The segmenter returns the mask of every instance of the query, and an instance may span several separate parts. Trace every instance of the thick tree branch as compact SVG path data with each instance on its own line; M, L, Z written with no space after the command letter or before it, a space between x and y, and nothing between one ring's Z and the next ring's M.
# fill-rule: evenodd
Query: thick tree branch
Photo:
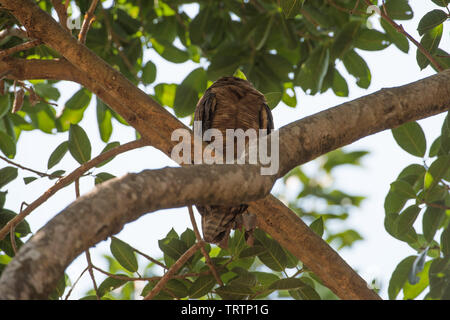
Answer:
M282 129L287 132L300 132L304 135L296 141L291 139L300 150L281 159L287 169L290 164L306 162L321 154L356 140L366 135L412 120L432 115L448 109L450 92L449 85L449 72L444 72L438 77L434 77L413 85L407 92L402 92L402 88L386 90L380 93L376 97L363 100L367 107L356 110L350 106L341 119L337 117L340 111L320 116L320 120L309 117L298 128L294 124ZM39 37L66 57L72 64L87 74L94 73L99 75L96 82L85 85L120 114L146 138L156 147L169 155L174 143L169 140L173 129L186 127L173 117L145 94L136 88L117 72L103 62L85 47L74 42L49 16L42 12L30 1L0 0L2 4L13 10L13 14L26 26L27 30L32 30L35 37ZM356 299L376 298L377 296L367 289L361 293L361 286L366 283L350 269L348 273L340 275L341 282L348 280L347 290L340 289L340 285L326 275L327 270L333 269L335 261L327 257L305 247L295 246L291 252L303 261L310 259L315 260L321 265L309 267L341 298ZM274 212L268 210L261 199L251 204L250 211L263 212L267 220ZM32 293L45 297L41 290L44 283L31 285L38 291L30 290L21 297L32 297ZM279 234L285 225L272 224L276 234L270 233L276 238L282 239ZM279 221L285 221L289 218L284 210L275 214L280 217ZM11 279L9 286L15 282L35 283L30 279ZM264 200L276 206L276 199L270 196ZM50 229L59 223L52 221L46 228ZM108 230L111 234L118 231L122 226ZM289 247L289 242L279 240L283 246ZM367 124L366 132L356 132L363 127ZM20 251L18 257L26 257L27 249L23 255ZM296 234L301 234L301 229L297 229ZM51 279L45 284L54 284ZM305 237L312 231L307 229ZM52 263L59 265L63 260ZM285 149L289 145L282 142ZM20 261L13 263L18 267ZM376 110L371 109L376 103ZM411 99L405 99L409 94ZM417 102L417 109L413 108ZM7 270L14 270L13 266ZM325 125L321 126L321 120Z
M74 202L53 219L30 240L26 243L4 271L0 280L0 299L13 299L46 298L69 263L82 252L96 243L120 231L125 223L135 220L143 214L161 209L197 204L213 204L217 203L233 205L254 200L250 207L258 216L261 226L302 261L321 278L324 284L346 299L377 299L377 295L367 288L365 283L337 254L279 202L271 197L256 201L268 194L275 180L296 166L341 146L382 130L448 110L450 105L450 70L399 88L385 89L379 92L347 103L295 122L280 129L280 170L276 176L261 176L257 165L224 165L216 166L200 165L181 168L169 168L132 174L106 182Z

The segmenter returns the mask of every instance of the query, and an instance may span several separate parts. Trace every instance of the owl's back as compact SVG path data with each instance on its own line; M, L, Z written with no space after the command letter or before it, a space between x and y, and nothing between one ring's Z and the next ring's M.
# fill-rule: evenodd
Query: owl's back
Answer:
M249 129L267 129L269 134L273 127L273 122L271 112L266 103L264 95L255 89L249 81L233 77L225 77L216 81L207 89L197 105L194 117L194 121L202 121L202 131L213 128L221 131L225 140L226 129L242 129L245 131ZM236 217L240 215L246 211L247 205L243 204L239 206L230 207L217 205L209 206L197 206L198 211L202 216L202 230L205 241L213 243L222 243L228 239L229 231L236 226ZM236 151L234 155L236 158Z

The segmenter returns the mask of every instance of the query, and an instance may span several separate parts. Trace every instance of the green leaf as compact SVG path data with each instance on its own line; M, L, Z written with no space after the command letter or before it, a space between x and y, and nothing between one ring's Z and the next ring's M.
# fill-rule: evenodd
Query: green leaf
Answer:
M101 152L100 154L102 154L106 152L119 146L120 144L120 142L110 142L112 143L108 143ZM96 166L98 168L102 166L103 166L115 158L113 157L102 162Z
M64 108L61 114L56 120L55 124L57 128L60 132L69 130L71 124L76 124L80 122L83 118L84 114L86 108L74 110L75 109Z
M364 50L373 51L382 50L389 46L389 42L385 33L372 29L363 29L359 31L359 32L354 42L354 47Z
M0 209L0 228L3 228L7 223L8 222L17 216L17 214L11 211L6 209L2 209L1 211ZM15 232L20 234L21 237L25 236L31 232L30 226L26 220L22 220L15 228Z
M24 177L23 179L25 184L27 185L28 184L36 180L38 178L36 177Z
M195 299L199 298L205 295L212 290L212 289L216 283L216 281L214 277L210 275L202 275L197 278L194 282L189 289L189 294L190 298Z
M433 207L428 206L424 213L423 218L423 233L425 238L428 242L432 241L434 237L436 232L445 218L445 209Z
M442 258L438 258L433 260L429 271L429 275L430 289L429 296L434 299L449 300L450 298L450 259Z
M266 253L267 249L262 246L256 245L254 245L254 246L246 248L241 251L239 255L239 258L246 258L256 256L261 254Z
M9 111L11 106L10 96L9 94L5 94L1 95L0 93L0 119L4 117Z
M429 151L429 156L430 158L435 157L438 155L441 148L441 136L440 136L436 138L432 144Z
M432 262L433 261L428 261L425 265L422 271L419 272L416 276L420 279L419 282L413 285L411 284L407 281L403 287L403 295L404 295L403 299L406 300L410 300L414 299L424 291L429 285L429 278L428 274L430 266Z
M12 137L6 133L0 130L0 149L5 156L11 159L15 157L16 151L16 145Z
M413 285L417 284L420 280L420 278L416 275L424 269L425 261L427 254L429 248L427 246L414 261L408 276L408 283L412 284Z
M271 110L272 109L273 109L278 105L282 98L283 94L282 92L272 92L264 94L266 99L267 104Z
M6 196L8 192L9 191L3 191L5 192L0 192L0 208L1 210L4 206L6 200Z
M242 300L253 293L253 292L249 287L238 284L231 283L221 287L215 289L215 292L221 296L223 300Z
M95 185L99 184L111 179L115 178L115 176L109 173L105 172L100 172L102 173L97 173L95 176Z
M108 142L111 136L113 128L111 118L112 120L112 113L108 106L99 98L97 96L96 114L97 112L97 120L100 136L103 142Z
M266 234L258 229L254 233L255 237L267 250L267 252L259 254L258 257L266 266L275 271L281 271L285 269L287 264L287 257L285 252L281 246L274 240L270 238L268 238Z
M301 67L299 71L295 80L296 84L301 86L304 91L310 90L312 95L316 93L321 89L323 81L327 72L329 64L330 57L329 48L322 46L315 49L310 55L309 57Z
M355 77L358 86L362 88L367 89L371 82L371 74L369 69L364 59L353 50L352 50L344 55L343 60L344 65L348 72Z
M387 0L385 4L385 7L389 17L392 19L397 20L408 20L413 18L413 11L409 5L407 0Z
M66 141L64 141L53 151L49 158L47 166L49 170L50 169L60 162L61 160L67 152L68 150L68 142Z
M400 215L397 221L397 232L400 236L405 234L410 231L417 217L421 210L417 205L412 205L404 210Z
M285 89L283 93L282 100L286 105L292 108L296 107L297 105L297 99L293 84L292 82L287 82L289 83L284 83L284 89ZM288 93L289 90L291 94Z
M175 84L160 83L154 87L156 100L157 99L163 106L169 106L167 107L173 108L174 105L175 95L177 89L177 85Z
M425 48L429 53L433 55L437 50L441 40L443 31L443 24L441 24L430 30L428 30L422 38L420 42L423 48ZM428 66L430 63L429 59L417 48L416 55L416 59L419 66L421 70Z
M137 260L132 247L123 241L114 237L111 240L110 250L112 254L122 267L131 272L137 272L138 268Z
M233 267L231 271L236 274L238 275L230 281L227 283L230 284L244 286L252 288L253 287L257 284L257 279L255 275L245 269L241 267Z
M448 16L446 12L442 10L436 9L431 11L424 15L420 21L417 29L419 33L419 35L422 35L427 31L433 28L434 28L442 23L447 20Z
M412 199L416 198L416 194L414 190L410 184L403 180L397 180L392 183L391 184L391 191L393 192L400 197L404 198L405 199Z
M450 257L450 225L448 225L442 233L441 235L440 242L441 250L444 256L449 257Z
M75 110L82 109L86 108L89 104L91 97L91 93L87 90L83 88L78 91L65 103L65 107L69 109Z
M156 66L152 61L148 61L142 70L142 82L147 85L152 83L154 82L156 78L157 70Z
M178 298L182 298L187 297L189 293L188 289L184 283L180 280L176 279L170 279L166 284L164 288L165 289L169 291L176 297Z
M286 19L294 18L297 14L299 14L301 7L303 6L304 0L281 0L280 5L283 13Z
M223 76L227 75L231 75L240 65L242 60L243 60L243 56L242 52L235 50L239 50L238 48L228 47L223 49L223 53L220 52L213 57L209 66L208 65L207 74L208 79L214 81Z
M347 82L343 76L341 75L337 69L335 69L334 72L333 76L332 89L336 96L343 97L348 97L349 94L349 90Z
M242 72L240 68L239 68L234 72L233 76L244 80L247 80L247 78L243 72Z
M351 21L344 25L341 30L336 36L331 49L331 60L333 61L336 59L342 59L352 48L354 40L359 32L361 25L361 21Z
M58 300L63 294L66 288L66 283L69 282L67 274L63 273L65 274L58 280L56 287L53 292L49 295L49 299L52 300Z
M402 34L397 31L392 25L387 22L384 18L380 17L380 23L382 27L386 33L388 39L398 48L405 53L409 53L409 42L405 35Z
M450 4L450 0L431 0L432 2L441 7L446 7Z
M283 278L285 279L280 279L272 283L268 288L274 290L292 290L304 287L306 285L301 279L295 278Z
M88 137L85 131L81 127L77 125L71 124L70 126L69 133L68 148L71 154L75 160L81 164L85 163L91 159L91 145Z
M64 170L57 170L55 171L51 173L50 172L50 177L47 177L51 180L59 178L63 176L65 172Z
M186 245L189 248L194 245L196 241L196 237L194 231L188 228L180 235L180 238Z
M164 40L157 41L157 40L153 38L151 39L150 39L153 48L165 59L171 62L176 63L181 63L185 62L189 59L189 55L187 52L180 49L176 47L171 43L167 41L162 41Z
M448 113L445 119L441 129L441 148L442 152L446 154L450 154L450 122L449 113ZM446 57L450 57L450 55L449 55L445 53ZM450 64L449 62L449 66L450 68Z
M185 242L182 241L177 238L164 238L166 239L159 240L158 243L161 250L164 254L175 260L177 260L188 248Z
M10 166L0 169L0 188L4 187L6 185L12 181L17 178L18 174L18 169L14 167L8 167Z
M437 158L430 166L425 175L425 181L424 186L428 193L432 189L438 184L441 179L447 175L450 170L450 155L445 155Z
M323 218L321 217L319 217L311 223L310 228L320 237L322 237L324 232L324 225Z
M40 97L52 100L58 100L60 96L59 90L51 85L51 84L42 83L38 83L33 86L35 91Z
M396 128L391 130L395 140L400 147L409 153L415 156L420 157L424 157L426 150L426 142L425 135L420 125L417 122L413 121L404 124Z
M110 277L108 277L99 285L98 289L98 293L101 298L103 296L107 293L124 285L124 284L128 282L128 280L119 279ZM127 275L123 274L116 274L118 275L128 277Z
M392 275L389 283L388 292L389 299L394 300L397 296L401 289L402 289L408 278L408 274L417 256L409 256L401 261L397 266Z
M198 100L199 93L189 86L181 84L177 87L174 104L175 115L180 118L188 116L192 114L195 110L196 105Z

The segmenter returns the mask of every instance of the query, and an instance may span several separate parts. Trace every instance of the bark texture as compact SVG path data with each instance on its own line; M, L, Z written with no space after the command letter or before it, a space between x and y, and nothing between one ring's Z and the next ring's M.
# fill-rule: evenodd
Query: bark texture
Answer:
M164 169L152 174L146 171L111 181L80 198L64 210L35 235L20 251L4 272L0 281L0 299L33 299L46 298L67 266L80 253L96 243L119 231L125 223L138 218L141 214L162 208L181 206L196 203L211 203L218 202L232 204L259 199L267 195L276 177L280 177L297 165L310 161L320 155L374 133L448 110L450 105L450 70L406 86L384 90L300 120L280 129L280 170L275 177L259 177L259 170L225 166L219 170L213 166L192 168ZM43 41L65 57L62 61L24 61L8 58L0 62L0 70L11 69L11 77L27 79L36 78L46 78L71 80L82 84L97 95L136 128L149 143L169 155L174 145L170 138L173 129L186 127L143 92L72 37L55 21L31 0L0 0L1 4L10 10L26 28L32 37ZM367 289L366 284L338 255L309 229L292 212L270 195L263 199L252 202L249 209L258 214L260 225L285 247L301 260L331 289L342 299L380 299L373 291ZM220 192L208 193L211 188L198 178L195 185L184 180L188 176L198 177L201 171L208 177L218 173L217 180L221 185ZM175 196L174 189L186 182L181 189L193 188L188 196ZM234 195L232 189L235 184L243 184L252 181L246 190ZM166 192L159 194L153 187L160 184ZM56 67L56 63L66 63L67 69ZM193 199L192 190L196 191L197 198ZM89 77L95 73L95 81ZM17 69L10 67L23 66Z

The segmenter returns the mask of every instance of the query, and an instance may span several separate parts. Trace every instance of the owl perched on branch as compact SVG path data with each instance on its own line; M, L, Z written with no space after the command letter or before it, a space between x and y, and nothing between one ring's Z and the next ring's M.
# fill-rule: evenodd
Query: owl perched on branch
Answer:
M196 107L194 121L201 121L202 134L209 129L219 129L225 140L226 134L226 129L242 129L245 131L252 128L259 132L258 129L267 129L267 135L274 129L272 114L266 102L264 95L254 88L250 82L236 77L223 77L214 82L205 92L203 96L199 101ZM247 212L248 205L244 204L240 205L231 207L219 205L196 206L202 217L202 228L204 240L211 243L216 243L223 247L227 246L229 234L231 229L241 228L243 224L247 229L250 228L249 233L245 232L247 237L250 233L255 223L255 217ZM234 158L237 158L236 146L234 144ZM224 160L226 157L226 152L224 149Z

